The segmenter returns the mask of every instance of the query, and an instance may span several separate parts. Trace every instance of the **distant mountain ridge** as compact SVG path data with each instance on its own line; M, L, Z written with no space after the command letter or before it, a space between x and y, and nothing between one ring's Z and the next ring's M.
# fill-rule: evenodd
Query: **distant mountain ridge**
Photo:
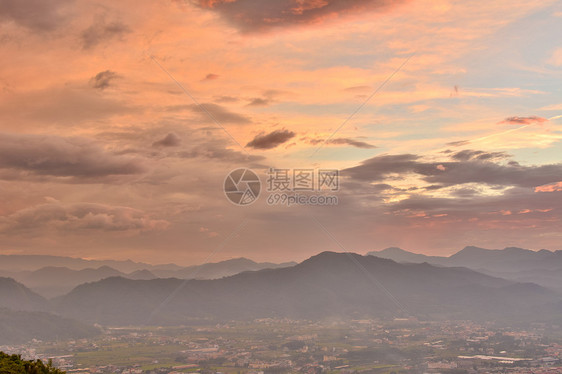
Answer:
M29 311L43 311L48 310L48 301L44 298L26 287L22 284L10 278L0 277L0 308L9 308L14 310Z
M377 257L390 259L397 262L402 262L421 263L425 262L437 264L442 264L447 257L431 256L410 252L409 252L397 247L390 247L380 251L376 251L368 252L367 255L371 255Z
M261 265L265 268L273 266L290 266L296 264L295 262L288 262L279 264L268 262L259 263L242 257L222 261L214 263L206 263L198 265L183 266L172 263L155 265L141 262L135 262L131 260L95 260L63 256L41 255L0 255L0 271L7 272L34 271L46 267L65 267L72 270L81 270L91 268L110 267L123 273L128 274L140 270L145 270L161 272L168 272L181 271L205 265L206 266L213 264L231 264L242 263L256 265Z
M103 266L96 269L90 268L79 270L75 270L64 267L59 267L49 266L33 271L27 271L5 274L10 276L43 296L49 298L62 295L70 291L79 284L95 281L114 276L119 276L128 277L128 275L108 266Z
M159 277L174 277L184 279L215 279L233 275L246 271L255 271L265 269L273 269L294 266L297 262L287 262L278 264L269 262L258 263L252 260L245 258L237 258L214 263L206 263L204 264L191 266L175 270L153 270L153 273Z
M93 326L78 321L60 317L46 312L16 311L4 308L0 308L0 345L10 345L27 343L33 339L37 339L45 341L63 339L75 339L88 338L100 334L101 330Z
M8 270L16 272L21 271L33 271L45 267L65 267L72 270L80 270L88 268L97 268L105 266L109 266L122 272L129 273L134 271L152 267L153 265L137 262L130 260L121 261L115 260L93 260L62 256L40 255L0 255L0 270ZM176 269L182 267L172 264L166 265L157 265L158 267Z
M559 318L562 311L561 298L555 293L537 285L517 283L483 274L464 268L449 268L423 264L402 264L391 260L354 254L324 252L292 267L245 272L221 279L184 281L179 279L133 280L116 277L82 285L57 300L56 308L62 315L108 325L185 324L195 321L219 319L225 320L267 317L282 317L299 319L346 318L413 316L424 318L525 320L526 319Z
M258 263L245 258L238 258L215 263L209 263L187 267L181 267L174 265L159 265L155 266L144 264L151 269L143 268L126 273L106 265L97 268L73 269L62 266L47 266L31 271L0 271L0 276L10 277L25 285L34 291L48 298L60 296L67 293L77 286L84 283L98 281L105 278L118 276L132 279L177 278L215 279L233 275L245 271L253 271L268 268L274 268L291 266L296 263L284 263L280 264L268 263ZM142 263L134 263L139 265Z
M63 338L78 338L89 337L100 333L99 329L87 324L52 314L52 306L50 302L21 284L10 278L0 278L0 345L13 344L21 344L35 338L45 340Z
M443 266L462 266L492 275L517 281L532 282L543 286L562 291L562 250L552 251L544 249L536 251L515 247L507 247L503 249L488 249L472 246L468 246L448 257L432 256L409 252L396 247L387 248L381 251L371 251L368 255L391 259L398 262L409 263L421 263L425 262Z

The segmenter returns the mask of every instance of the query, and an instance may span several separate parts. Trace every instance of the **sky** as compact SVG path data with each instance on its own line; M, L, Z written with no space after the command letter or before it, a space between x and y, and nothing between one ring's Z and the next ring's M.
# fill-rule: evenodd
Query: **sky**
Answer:
M191 264L245 256L258 261L299 261L325 250L364 253L392 246L430 255L450 255L469 245L492 248L562 249L562 3L558 1L346 0L130 0L114 1L48 0L1 0L0 5L0 227L0 254L46 254L101 259L130 259L142 262ZM338 171L338 191L301 192L301 196L337 196L337 204L268 204L268 199L277 196L268 187L275 169L295 177L296 169ZM241 206L229 201L224 190L228 173L239 168L252 170L261 181L260 195L253 203ZM294 197L298 191L282 191Z

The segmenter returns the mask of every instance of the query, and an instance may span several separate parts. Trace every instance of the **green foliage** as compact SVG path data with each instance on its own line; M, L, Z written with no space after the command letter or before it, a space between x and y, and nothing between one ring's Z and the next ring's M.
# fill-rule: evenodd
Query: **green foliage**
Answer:
M10 355L0 352L0 374L65 374L65 372L53 367L50 361L46 366L41 360L31 361L33 360L22 360L21 355Z

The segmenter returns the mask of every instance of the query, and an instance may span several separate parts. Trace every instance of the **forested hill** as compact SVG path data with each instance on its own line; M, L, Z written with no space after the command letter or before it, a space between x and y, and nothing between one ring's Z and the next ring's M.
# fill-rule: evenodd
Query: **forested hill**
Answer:
M24 360L18 355L10 355L0 352L0 373L3 374L65 374L65 372L55 368L49 363L45 364L40 360L33 361L31 360Z

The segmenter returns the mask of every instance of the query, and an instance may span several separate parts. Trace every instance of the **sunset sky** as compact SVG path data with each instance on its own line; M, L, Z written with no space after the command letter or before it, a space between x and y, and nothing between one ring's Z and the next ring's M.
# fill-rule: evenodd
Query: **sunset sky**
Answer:
M469 244L493 249L514 246L534 249L562 250L562 2L546 0L451 1L447 0L131 0L109 1L54 0L0 0L0 254L49 254L101 259L128 259L153 263L190 264L245 256L260 261L302 260L324 250L364 252L394 246L431 255L449 255ZM222 188L226 175L235 168L251 168L265 184L269 168L340 169L338 206L267 206L265 190L252 206L236 206L227 200Z

